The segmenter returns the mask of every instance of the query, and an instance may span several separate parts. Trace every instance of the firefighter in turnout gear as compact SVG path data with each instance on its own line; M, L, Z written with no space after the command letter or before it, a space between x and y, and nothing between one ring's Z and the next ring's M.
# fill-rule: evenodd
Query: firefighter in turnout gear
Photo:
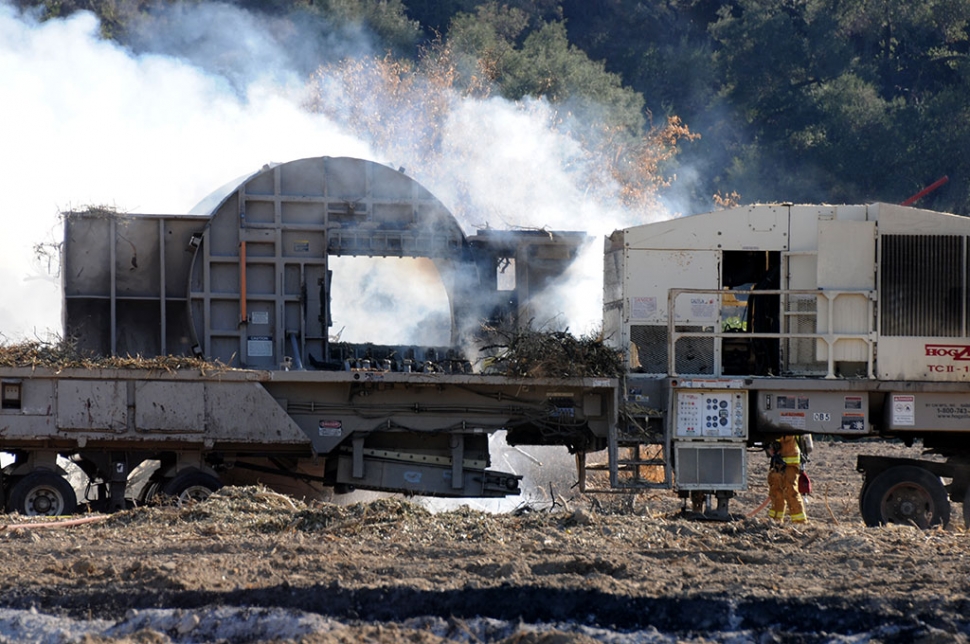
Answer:
M768 445L767 450L770 460L768 478L769 496L771 501L769 517L779 522L783 521L787 509L793 523L804 523L807 519L802 498L798 490L798 480L801 467L801 456L796 435L784 435Z

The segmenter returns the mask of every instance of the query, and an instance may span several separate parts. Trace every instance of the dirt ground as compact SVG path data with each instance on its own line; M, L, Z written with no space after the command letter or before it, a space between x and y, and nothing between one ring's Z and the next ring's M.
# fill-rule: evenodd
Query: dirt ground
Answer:
M262 488L226 488L204 503L182 508L139 508L82 526L39 529L8 527L0 532L0 641L103 642L297 641L318 644L336 642L719 642L966 642L970 633L970 540L956 503L950 528L924 531L902 526L865 528L858 513L859 474L854 470L857 453L917 456L920 449L884 442L849 443L817 441L810 469L816 491L807 503L810 524L798 527L768 523L766 509L751 517L766 496L764 454L751 451L751 486L732 502L732 522L703 521L681 514L681 501L668 491L624 497L555 492L555 502L537 501L515 513L494 515L466 508L434 513L411 501L392 497L349 505L298 502Z

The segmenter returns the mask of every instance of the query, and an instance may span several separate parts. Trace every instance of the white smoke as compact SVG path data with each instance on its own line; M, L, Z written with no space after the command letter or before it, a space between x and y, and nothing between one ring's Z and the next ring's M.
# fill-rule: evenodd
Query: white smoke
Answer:
M35 257L34 245L60 241L59 212L98 204L133 213L184 214L225 182L253 173L265 164L315 156L351 156L403 165L450 208L467 215L461 222L468 234L483 225L585 231L593 238L558 290L547 294L545 323L561 317L560 326L582 333L599 326L602 308L602 236L617 228L658 218L662 213L631 213L620 206L615 190L573 137L554 124L562 117L543 100L516 104L498 99L458 101L447 122L443 142L443 173L424 181L423 169L355 137L326 117L303 110L306 75L326 58L370 52L367 38L352 30L311 38L305 33L286 33L294 24L253 17L236 8L217 4L181 5L133 29L134 52L99 38L98 19L85 12L40 23L0 0L0 188L4 198L0 215L0 340L17 340L60 333L61 293L50 255ZM409 313L391 315L389 324L438 333L436 326L420 320L441 321L443 291L405 276L398 263L378 275L371 305L357 297L362 291L335 296L335 332L347 326L346 340L397 341L370 324L387 300L409 301ZM350 332L367 321L365 338ZM281 43L300 43L299 51Z
M588 231L593 227L611 226L631 216L615 201L618 190L611 180L604 177L576 139L555 126L560 117L556 109L544 101L527 101L517 105L501 99L465 100L457 103L448 120L444 139L445 177L435 189L435 194L446 203L465 199L464 210L471 213L481 213L488 218L484 221L466 223L502 228L512 227ZM457 186L462 186L463 196L454 193Z
M0 306L0 332L7 340L46 335L60 328L60 286L49 268L49 256L34 258L34 244L59 241L59 211L100 204L135 213L186 213L215 188L271 163L311 156L353 156L402 165L458 215L467 234L481 226L586 231L593 240L560 289L542 299L550 308L536 319L583 333L598 326L601 316L601 237L617 228L658 218L657 213L632 213L619 205L616 188L561 122L566 117L544 101L455 100L444 127L440 168L432 173L352 135L322 115L304 110L307 75L318 65L348 56L374 55L369 38L355 28L320 30L321 24L253 16L238 8L216 3L172 6L131 25L132 51L100 38L97 18L85 12L40 23L0 1L0 133L0 184L6 197L2 217L4 233L0 238L0 272L4 286ZM397 329L402 319L435 321L417 328L436 328L447 305L437 288L372 289L379 302L398 290L407 298L408 316L391 314L389 324ZM374 341L353 331L373 332L374 325L355 320L361 309L340 310L340 295L335 293L335 332L347 323L346 341ZM383 280L402 273L395 267L374 274ZM360 291L351 291L343 300L354 304ZM380 312L369 308L371 323Z
M224 73L207 72L197 51L192 62L172 54L134 54L98 37L99 23L89 12L39 23L0 1L0 156L0 183L4 196L0 242L0 279L3 285L0 301L0 332L8 341L60 332L60 283L48 272L46 257L39 261L33 255L34 244L60 240L58 213L64 210L98 204L138 213L184 213L216 187L235 177L252 173L266 163L320 155L372 157L369 147L319 115L312 115L300 108L302 86L288 70L260 70L252 61L278 62L287 58L273 52L277 41L236 32L237 39L252 47L246 59L230 58L214 61ZM158 24L160 40L167 25L179 27L179 22ZM250 24L250 32L258 34L258 25Z
M333 328L330 336L346 342L371 342L386 345L448 346L451 342L451 313L447 294L440 275L431 260L422 258L330 257L329 266L333 272L332 293L332 308Z

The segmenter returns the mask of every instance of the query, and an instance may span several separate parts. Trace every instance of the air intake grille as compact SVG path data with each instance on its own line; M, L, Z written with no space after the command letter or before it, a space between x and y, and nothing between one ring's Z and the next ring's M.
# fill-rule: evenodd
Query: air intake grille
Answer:
M881 268L880 333L885 336L919 336L956 337L964 335L966 327L966 273L965 237L950 235L882 235L881 240Z

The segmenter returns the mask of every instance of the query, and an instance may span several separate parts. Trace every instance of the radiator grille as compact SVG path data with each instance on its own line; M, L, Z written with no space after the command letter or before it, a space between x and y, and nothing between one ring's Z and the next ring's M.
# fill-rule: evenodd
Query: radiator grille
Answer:
M887 336L921 336L956 337L964 335L966 324L966 276L965 237L952 235L883 235L881 239L880 276L881 280L880 307L880 334Z

